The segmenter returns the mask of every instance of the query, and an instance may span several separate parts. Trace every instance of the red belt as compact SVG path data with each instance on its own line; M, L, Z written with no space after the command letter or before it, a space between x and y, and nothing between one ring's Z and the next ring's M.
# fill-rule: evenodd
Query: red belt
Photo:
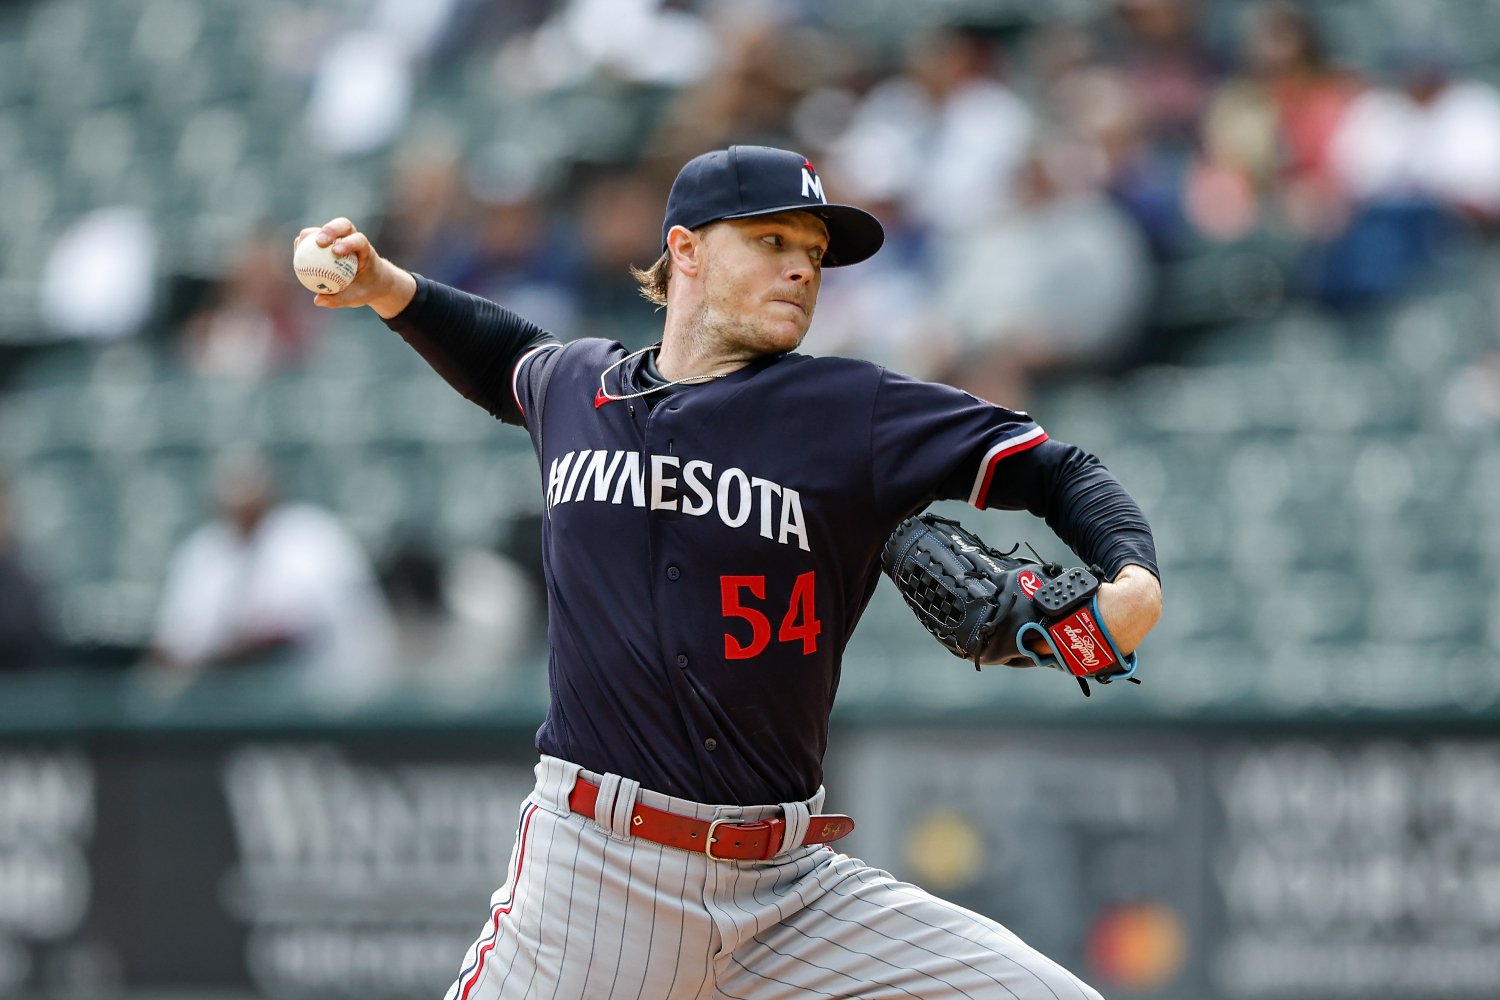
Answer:
M677 814L638 803L631 814L632 835L663 845L705 854L714 860L767 861L780 852L787 821L779 818L742 822L721 819L707 821ZM849 816L837 814L812 815L804 844L821 844L839 840L854 829L854 821ZM569 806L574 812L593 818L599 787L579 776L569 796Z

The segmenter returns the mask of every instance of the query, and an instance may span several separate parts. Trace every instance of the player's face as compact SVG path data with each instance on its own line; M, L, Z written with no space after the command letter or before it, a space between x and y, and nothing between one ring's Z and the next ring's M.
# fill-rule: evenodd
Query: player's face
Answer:
M814 312L822 275L822 260L828 245L827 229L819 219L805 212L790 212L769 216L721 222L705 230L699 329L719 339L724 345L755 354L778 353L795 349L805 337Z

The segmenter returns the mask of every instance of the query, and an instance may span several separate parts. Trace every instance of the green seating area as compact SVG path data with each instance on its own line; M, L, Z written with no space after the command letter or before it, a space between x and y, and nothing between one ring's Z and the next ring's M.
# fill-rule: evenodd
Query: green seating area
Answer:
M1153 521L1162 562L1166 611L1145 652L1141 688L1104 697L1186 715L1485 712L1500 706L1500 593L1496 570L1500 549L1500 441L1493 430L1468 434L1449 426L1444 411L1447 380L1495 336L1481 306L1492 261L1463 286L1430 290L1377 315L1345 320L1299 313L1209 337L1191 364L1143 368L1120 377L1056 386L1031 408L1053 436L1092 443L1135 494ZM983 678L928 644L892 589L882 586L854 644L859 669L873 664L882 677L875 691L851 682L844 697L870 710L888 704L1064 706L1078 694L1046 677ZM1051 558L1067 555L1041 524L1027 514L973 512L956 504L953 512L997 542L1028 538Z

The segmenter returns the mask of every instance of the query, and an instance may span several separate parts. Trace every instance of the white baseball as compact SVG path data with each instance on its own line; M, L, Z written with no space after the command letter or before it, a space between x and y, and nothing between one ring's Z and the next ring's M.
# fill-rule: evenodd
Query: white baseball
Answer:
M293 267L298 279L305 288L316 293L335 294L343 290L354 278L358 269L358 258L352 254L341 256L334 255L330 247L319 246L313 233L309 235L298 243L294 252Z

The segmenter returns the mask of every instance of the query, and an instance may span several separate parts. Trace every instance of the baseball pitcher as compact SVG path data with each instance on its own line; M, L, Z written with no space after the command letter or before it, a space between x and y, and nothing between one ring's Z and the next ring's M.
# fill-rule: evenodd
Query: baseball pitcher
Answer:
M855 360L796 354L814 314L824 267L855 265L880 249L885 233L870 213L827 201L822 177L799 153L740 145L698 156L683 167L669 193L657 263L637 273L644 295L665 307L661 342L639 352L596 338L565 343L501 306L417 276L384 259L347 218L299 234L359 263L353 282L313 301L331 307L368 305L462 395L531 435L545 492L544 553L549 604L550 708L537 734L537 786L520 810L510 868L447 1000L547 997L669 1000L808 997L1098 999L1098 993L996 922L935 897L830 847L854 827L851 817L823 813L822 763L844 649L885 569L931 632L956 653L977 662L1054 665L1086 683L1132 675L1136 648L1158 619L1161 598L1152 534L1137 504L1093 455L1050 438L1029 415ZM1032 511L1081 558L1077 571L1012 560L920 511L937 499Z

